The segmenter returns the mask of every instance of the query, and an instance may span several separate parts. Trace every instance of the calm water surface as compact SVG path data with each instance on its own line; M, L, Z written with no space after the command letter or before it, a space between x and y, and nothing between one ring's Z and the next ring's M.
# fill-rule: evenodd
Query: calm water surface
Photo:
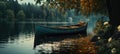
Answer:
M32 26L33 25L27 24L18 24L8 23L10 24L6 23L1 23L0 26L1 26L0 29L0 54L34 54L34 51L32 47L33 47L34 37L34 32Z
M33 50L34 42L34 35L35 37L34 28L34 24L19 23L7 23L1 22L0 25L0 54L39 54L48 53L52 53L52 51L53 49L58 50L59 50L58 45L59 47L59 41L57 41L53 42L53 41L50 43L51 42L47 43L48 42L44 43L43 43L38 46L34 49ZM62 40L62 37L57 38L56 36L54 39L58 39L61 38ZM64 36L63 39L65 39Z

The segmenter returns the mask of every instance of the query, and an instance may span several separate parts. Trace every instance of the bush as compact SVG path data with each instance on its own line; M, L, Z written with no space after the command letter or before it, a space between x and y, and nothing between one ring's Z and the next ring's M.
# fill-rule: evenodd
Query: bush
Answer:
M102 39L98 41L99 43L98 47L99 45L99 47L97 51L97 54L120 54L120 41L119 40L111 39L111 41L107 41L107 39Z

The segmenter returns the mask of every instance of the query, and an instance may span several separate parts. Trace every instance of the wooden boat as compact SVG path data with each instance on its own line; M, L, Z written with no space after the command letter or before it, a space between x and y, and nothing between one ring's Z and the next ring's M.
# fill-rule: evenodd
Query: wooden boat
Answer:
M69 35L74 34L82 34L86 35L87 31L86 33L87 25L86 23L83 24L73 25L69 26L65 26L53 27L55 28L51 27L47 27L38 25L35 26L35 35L34 44L34 48L42 42L44 42L46 38L50 37L50 36L54 37L58 37L59 38L60 37Z
M53 27L49 27L37 25L35 27L35 34L37 35L41 34L40 35L44 34L49 35L57 35L55 34L59 35L72 34L81 33L79 34L86 33L86 31L87 25L85 24L83 25L77 25L65 26Z

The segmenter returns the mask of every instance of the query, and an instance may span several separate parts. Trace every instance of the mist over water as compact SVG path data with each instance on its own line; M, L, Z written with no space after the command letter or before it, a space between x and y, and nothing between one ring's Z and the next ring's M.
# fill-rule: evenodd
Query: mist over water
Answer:
M33 50L34 42L35 33L34 28L34 24L32 23L16 23L10 24L12 23L4 24L6 23L1 23L0 26L1 24L0 30L1 28L0 35L0 53L7 54L32 54L46 52L47 54L47 52L51 53L52 52L52 48L51 47L55 46L55 44L58 43L60 42L57 42L54 44L52 43L53 44L49 43L44 43L40 45L35 49L37 50ZM88 23L88 27L87 32L89 33L93 33L90 31L92 31L95 25L94 25L96 21L95 18L93 21L92 19L94 18L90 18L92 21L89 20ZM63 25L65 24L54 24L48 25L48 24L45 26L57 26L60 25L58 26ZM61 38L65 38L63 37L60 37L57 39ZM73 35L72 38L74 38ZM40 24L43 25L45 24ZM54 39L56 39L55 37Z
M45 22L45 23L37 21L38 22L34 21L27 21L11 22L13 23L8 22L8 23L3 21L3 23L1 20L0 25L0 53L5 54L29 54L44 53L42 52L47 53L52 53L53 48L52 47L56 48L54 49L60 49L55 46L59 44L59 41L58 41L54 43L44 43L44 40L43 43L36 47L37 48L33 50L34 42L35 32L34 28L35 30L35 24L38 24L44 26L64 26L62 25L66 26L64 25L70 26L68 25L73 25L77 24L82 21L88 23L87 32L89 34L93 34L93 31L95 27L95 22L96 24L97 20L103 17L105 21L109 21L109 18L106 16L98 14L98 15L91 14L90 16L86 17L82 15L76 15L75 16L74 11L68 11L68 13L66 13L66 16L64 16L66 19L66 21L64 20L60 22L58 22L54 20L54 23L52 23L49 21L50 22ZM60 39L66 39L68 38L62 37L54 37L53 40ZM69 22L69 18L72 18L72 23ZM73 36L72 36L72 38L77 38ZM71 36L70 34L69 38Z

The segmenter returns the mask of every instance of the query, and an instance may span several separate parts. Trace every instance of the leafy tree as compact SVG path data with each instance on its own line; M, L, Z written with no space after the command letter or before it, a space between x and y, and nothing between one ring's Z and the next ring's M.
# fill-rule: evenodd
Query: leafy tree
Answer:
M20 10L17 14L17 18L20 20L24 20L25 18L25 14L23 10Z
M83 15L87 16L91 14L91 13L100 14L98 13L105 15L107 15L107 9L108 9L110 20L110 22L111 24L116 26L120 24L120 20L119 22L120 18L119 14L115 14L118 13L119 13L118 4L119 6L119 0L115 1L111 0L46 0L46 2L42 2L45 0L37 0L36 3L39 3L44 5L47 6L56 8L62 12L65 12L63 11L68 10L75 9L77 13L81 12Z
M6 16L7 20L12 21L13 21L15 17L14 12L14 11L9 9L7 10L6 11Z
M20 9L21 11L21 7L17 0L9 0L5 3L7 3L7 9L8 9L14 10L15 16L17 14Z
M21 7L17 0L0 0L0 12L2 12L2 16L0 17L5 18L6 17L5 14L6 14L6 10L9 9L14 11L16 17L17 12L21 9Z
M5 17L5 13L7 5L6 6L6 2L2 1L0 1L0 8L1 16L0 17L3 18Z
M2 10L6 9L6 3L4 2L0 2L0 11L2 11Z
M107 11L106 10L106 5L105 7L106 1L104 0L47 0L45 4L44 2L44 5L50 4L48 6L52 7L56 7L60 10L64 11L65 10L75 9L77 13L78 12L81 11L83 14L88 15L89 15L89 14L94 12L95 13L100 13L101 12L102 14L102 11ZM41 4L43 0L38 0L36 1L41 3L39 4ZM103 12L105 13L107 12Z
M40 8L39 7L34 5L30 3L26 4L23 4L21 5L22 9L26 15L26 18L33 18L31 17L36 18L38 18L38 15L41 15L39 14L40 10L39 12ZM33 14L34 16L35 17L32 16Z

